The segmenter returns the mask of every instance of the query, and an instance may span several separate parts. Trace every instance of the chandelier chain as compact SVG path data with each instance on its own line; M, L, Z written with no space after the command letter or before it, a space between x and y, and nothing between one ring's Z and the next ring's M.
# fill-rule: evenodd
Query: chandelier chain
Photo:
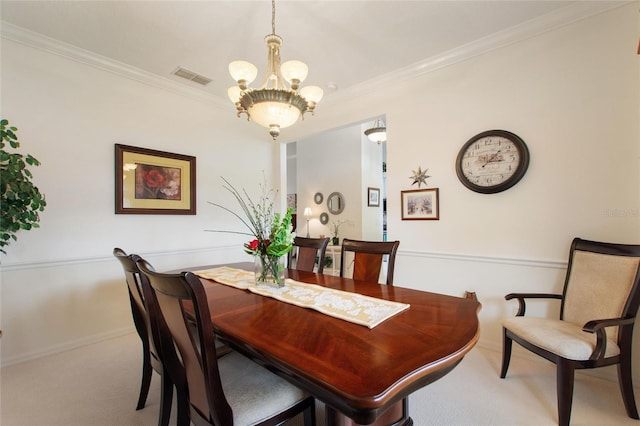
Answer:
M276 35L275 28L275 0L272 0L272 34L275 35Z

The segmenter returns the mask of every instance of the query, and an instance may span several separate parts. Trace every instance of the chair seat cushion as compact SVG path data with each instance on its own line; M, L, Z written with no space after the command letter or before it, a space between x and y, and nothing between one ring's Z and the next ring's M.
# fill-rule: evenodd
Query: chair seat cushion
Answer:
M233 411L234 425L253 425L269 418L276 414L293 406L307 397L306 393L268 370L236 352L231 352L218 360L221 381L226 398Z
M588 360L594 349L597 341L596 334L582 331L582 327L566 321L533 317L514 317L503 320L503 326L514 334L534 345L567 359L582 361ZM617 356L621 351L615 341L608 338L605 353L605 357Z

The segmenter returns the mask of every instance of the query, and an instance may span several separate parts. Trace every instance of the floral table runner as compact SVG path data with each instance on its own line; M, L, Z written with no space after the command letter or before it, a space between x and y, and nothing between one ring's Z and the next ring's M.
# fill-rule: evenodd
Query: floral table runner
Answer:
M194 274L202 278L213 280L220 283L241 289L248 289L250 286L255 285L255 272L224 266L198 271L193 271Z
M255 277L253 272L226 267L222 267L199 271L193 271L196 275L238 288L245 289L260 295L274 298L283 302L306 308L313 309L327 315L361 325L367 326L370 330L387 319L409 308L409 304L395 302L329 288L317 285L286 279L284 286L279 288L255 284Z

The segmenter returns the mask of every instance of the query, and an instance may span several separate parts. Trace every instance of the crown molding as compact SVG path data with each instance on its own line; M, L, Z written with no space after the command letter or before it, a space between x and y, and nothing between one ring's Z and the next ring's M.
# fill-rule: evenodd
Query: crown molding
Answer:
M636 2L627 0L623 1L576 1L572 4L553 12L482 38L391 72L366 81L335 93L329 95L323 106L331 102L338 102L344 99L352 99L364 93L368 93L377 88L401 81L405 81L472 58L479 55L540 35L605 12Z
M570 5L556 11L531 20L407 66L334 93L327 94L323 105L350 99L369 92L376 87L414 78L511 44L516 43L622 6L636 2L635 1L576 1ZM223 107L228 107L228 100L206 92L142 70L134 67L23 28L1 20L0 37L42 50L146 84Z
M219 97L199 89L188 86L115 60L75 46L26 29L7 22L2 21L0 34L2 38L41 50L87 65L131 79L145 84L204 102L226 107L228 106L228 100L225 101Z

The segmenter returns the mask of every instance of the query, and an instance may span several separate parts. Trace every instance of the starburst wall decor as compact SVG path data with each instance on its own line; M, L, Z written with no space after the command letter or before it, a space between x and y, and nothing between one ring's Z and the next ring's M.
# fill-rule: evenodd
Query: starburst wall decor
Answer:
M427 185L426 179L432 176L426 174L428 170L429 169L425 169L423 172L420 166L419 166L417 171L413 170L412 172L413 174L414 175L408 178L413 180L412 185L418 184L418 188L420 188L420 185L423 184Z

